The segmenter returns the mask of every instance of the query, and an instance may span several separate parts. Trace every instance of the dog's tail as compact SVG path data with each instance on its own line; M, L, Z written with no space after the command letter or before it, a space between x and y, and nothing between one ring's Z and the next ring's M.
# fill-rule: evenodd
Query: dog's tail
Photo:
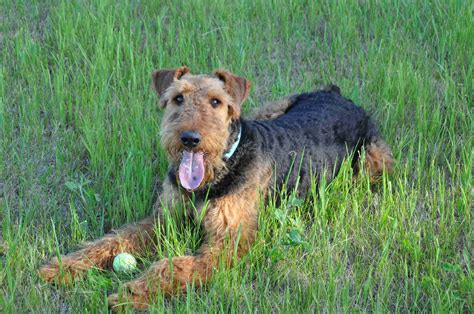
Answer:
M369 120L368 129L366 140L364 145L365 149L365 158L364 167L369 173L372 182L377 181L382 175L383 171L389 172L389 173L393 171L394 161L393 156L391 150L389 146L382 138L378 130L371 120Z

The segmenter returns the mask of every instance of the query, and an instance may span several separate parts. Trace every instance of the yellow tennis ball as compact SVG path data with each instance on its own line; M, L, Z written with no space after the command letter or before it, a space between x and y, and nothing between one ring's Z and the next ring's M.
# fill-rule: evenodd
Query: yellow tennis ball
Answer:
M119 253L114 259L113 263L113 267L114 271L119 272L131 272L135 270L137 265L137 262L133 255L132 255L128 253Z

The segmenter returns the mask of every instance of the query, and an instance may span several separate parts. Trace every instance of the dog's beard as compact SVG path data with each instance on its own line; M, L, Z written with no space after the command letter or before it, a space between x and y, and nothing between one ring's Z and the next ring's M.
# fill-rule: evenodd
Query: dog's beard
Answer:
M196 150L190 150L182 146L180 142L177 140L177 136L165 136L170 133L164 132L161 138L161 143L167 153L169 162L175 167L175 172L178 183L181 187L189 192L193 192L202 188L220 178L226 166L222 158L225 147L225 143L220 143L217 146L215 140L212 144L202 143Z

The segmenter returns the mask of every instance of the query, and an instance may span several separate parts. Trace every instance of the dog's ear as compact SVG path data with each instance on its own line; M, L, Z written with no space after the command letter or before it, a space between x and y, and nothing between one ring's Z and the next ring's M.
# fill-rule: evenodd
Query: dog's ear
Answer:
M184 66L174 69L167 69L155 70L152 74L152 85L157 94L161 97L168 87L172 84L174 80L178 80L184 75L190 72L189 67ZM166 101L162 99L160 102L160 106L163 107L166 105Z
M231 114L234 118L238 118L240 115L240 109L242 104L248 96L250 91L251 82L244 78L235 75L228 71L221 69L214 72L218 79L224 82L225 89L227 93L233 97L234 101L234 106L231 106Z

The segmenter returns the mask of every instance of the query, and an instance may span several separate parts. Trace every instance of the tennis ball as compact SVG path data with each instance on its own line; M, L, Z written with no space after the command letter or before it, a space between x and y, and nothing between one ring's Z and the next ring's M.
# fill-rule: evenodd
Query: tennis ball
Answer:
M119 272L131 272L135 270L137 265L137 262L133 255L132 255L128 253L119 253L114 259L113 263L113 267L114 271Z

